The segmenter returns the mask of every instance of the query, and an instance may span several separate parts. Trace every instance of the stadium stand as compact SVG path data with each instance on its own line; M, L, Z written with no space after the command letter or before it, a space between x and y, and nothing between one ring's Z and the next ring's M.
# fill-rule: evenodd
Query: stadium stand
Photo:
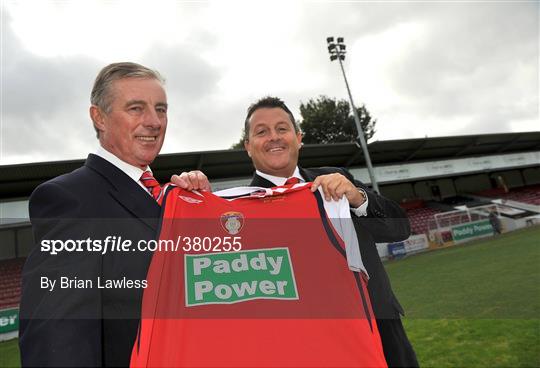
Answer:
M21 283L21 273L25 258L17 258L13 259L0 261L0 280L2 281L0 284L0 309L11 307L18 306L20 299Z
M455 208L460 206L473 207L485 205L490 203L490 201L485 199L466 195L460 195L452 197L446 198L439 203Z
M407 209L406 212L411 224L411 230L412 234L423 234L427 232L428 228L428 221L433 218L434 214L441 212L441 211L433 208L427 207L420 207L422 208Z
M507 229L515 229L540 223L540 210L531 207L540 205L540 132L522 132L444 137L431 137L371 142L368 146L382 195L401 203L410 219L413 233L418 234L405 241L403 246L407 252L418 248L423 240L433 242L433 237L428 234L434 215L460 210L455 207L470 207L492 205L499 199L529 204L518 207L511 203L506 209L499 208L499 215ZM71 171L83 165L84 159L76 160L5 165L0 168L0 309L17 306L20 298L20 277L25 258L34 246L28 215L28 198L36 186L54 177ZM249 184L253 170L251 160L244 150L217 150L213 151L177 153L160 155L151 167L159 182L167 182L171 175L197 168L210 177L214 191ZM370 180L362 152L355 143L305 145L300 152L299 164L303 167L336 166L349 168L356 178L368 184ZM440 233L443 244L450 230ZM403 198L415 198L404 203Z
M498 198L507 200L511 200L535 205L540 205L540 185L532 185L519 188L515 188L506 193L503 189L499 188L492 190L483 191L476 194L483 196L494 198Z
M400 205L406 212L407 216L409 219L411 226L411 230L412 234L423 234L427 232L428 228L428 221L432 218L435 213L441 212L441 210L434 208L428 206L424 200L420 199L410 199L402 202Z

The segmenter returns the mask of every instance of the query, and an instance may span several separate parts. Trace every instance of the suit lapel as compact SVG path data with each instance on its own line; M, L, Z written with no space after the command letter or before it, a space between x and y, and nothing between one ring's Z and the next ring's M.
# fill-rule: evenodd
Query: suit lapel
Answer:
M255 173L250 184L250 186L254 186L266 188L270 188L275 186L273 183L266 179L260 176Z
M86 160L85 165L105 178L110 184L109 194L130 213L136 218L143 222L156 231L158 225L157 218L159 217L161 209L155 200L151 197L135 182L123 172L109 162L98 156L90 154Z
M318 176L310 170L309 169L305 169L301 167L299 167L299 171L301 175L307 183L308 182L312 181Z

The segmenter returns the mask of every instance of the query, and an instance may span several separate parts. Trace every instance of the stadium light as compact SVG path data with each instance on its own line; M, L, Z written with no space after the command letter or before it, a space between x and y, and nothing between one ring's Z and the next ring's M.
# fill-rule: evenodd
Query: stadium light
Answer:
M365 158L368 171L373 189L378 193L380 193L367 146L361 126L360 121L352 96L346 76L343 64L343 60L345 60L346 48L343 37L338 37L336 42L334 42L334 37L327 37L328 50L330 54L330 61L338 60L340 65L343 76L349 97L358 133L358 138Z

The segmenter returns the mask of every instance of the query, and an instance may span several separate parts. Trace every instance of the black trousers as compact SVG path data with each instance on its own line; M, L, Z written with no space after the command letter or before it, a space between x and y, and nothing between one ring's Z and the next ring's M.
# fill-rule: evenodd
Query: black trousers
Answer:
M377 324L381 338L385 357L388 365L388 367L419 367L416 355L410 343L406 334L400 318L394 319L377 319Z

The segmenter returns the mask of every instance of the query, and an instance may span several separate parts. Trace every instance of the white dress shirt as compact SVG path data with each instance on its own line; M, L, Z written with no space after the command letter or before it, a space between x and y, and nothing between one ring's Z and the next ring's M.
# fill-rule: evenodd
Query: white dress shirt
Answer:
M95 153L98 156L104 159L116 167L137 183L143 190L151 196L152 195L140 180L142 174L146 171L152 172L148 165L145 170L127 163L123 161L113 154L105 149L101 146L99 146Z

